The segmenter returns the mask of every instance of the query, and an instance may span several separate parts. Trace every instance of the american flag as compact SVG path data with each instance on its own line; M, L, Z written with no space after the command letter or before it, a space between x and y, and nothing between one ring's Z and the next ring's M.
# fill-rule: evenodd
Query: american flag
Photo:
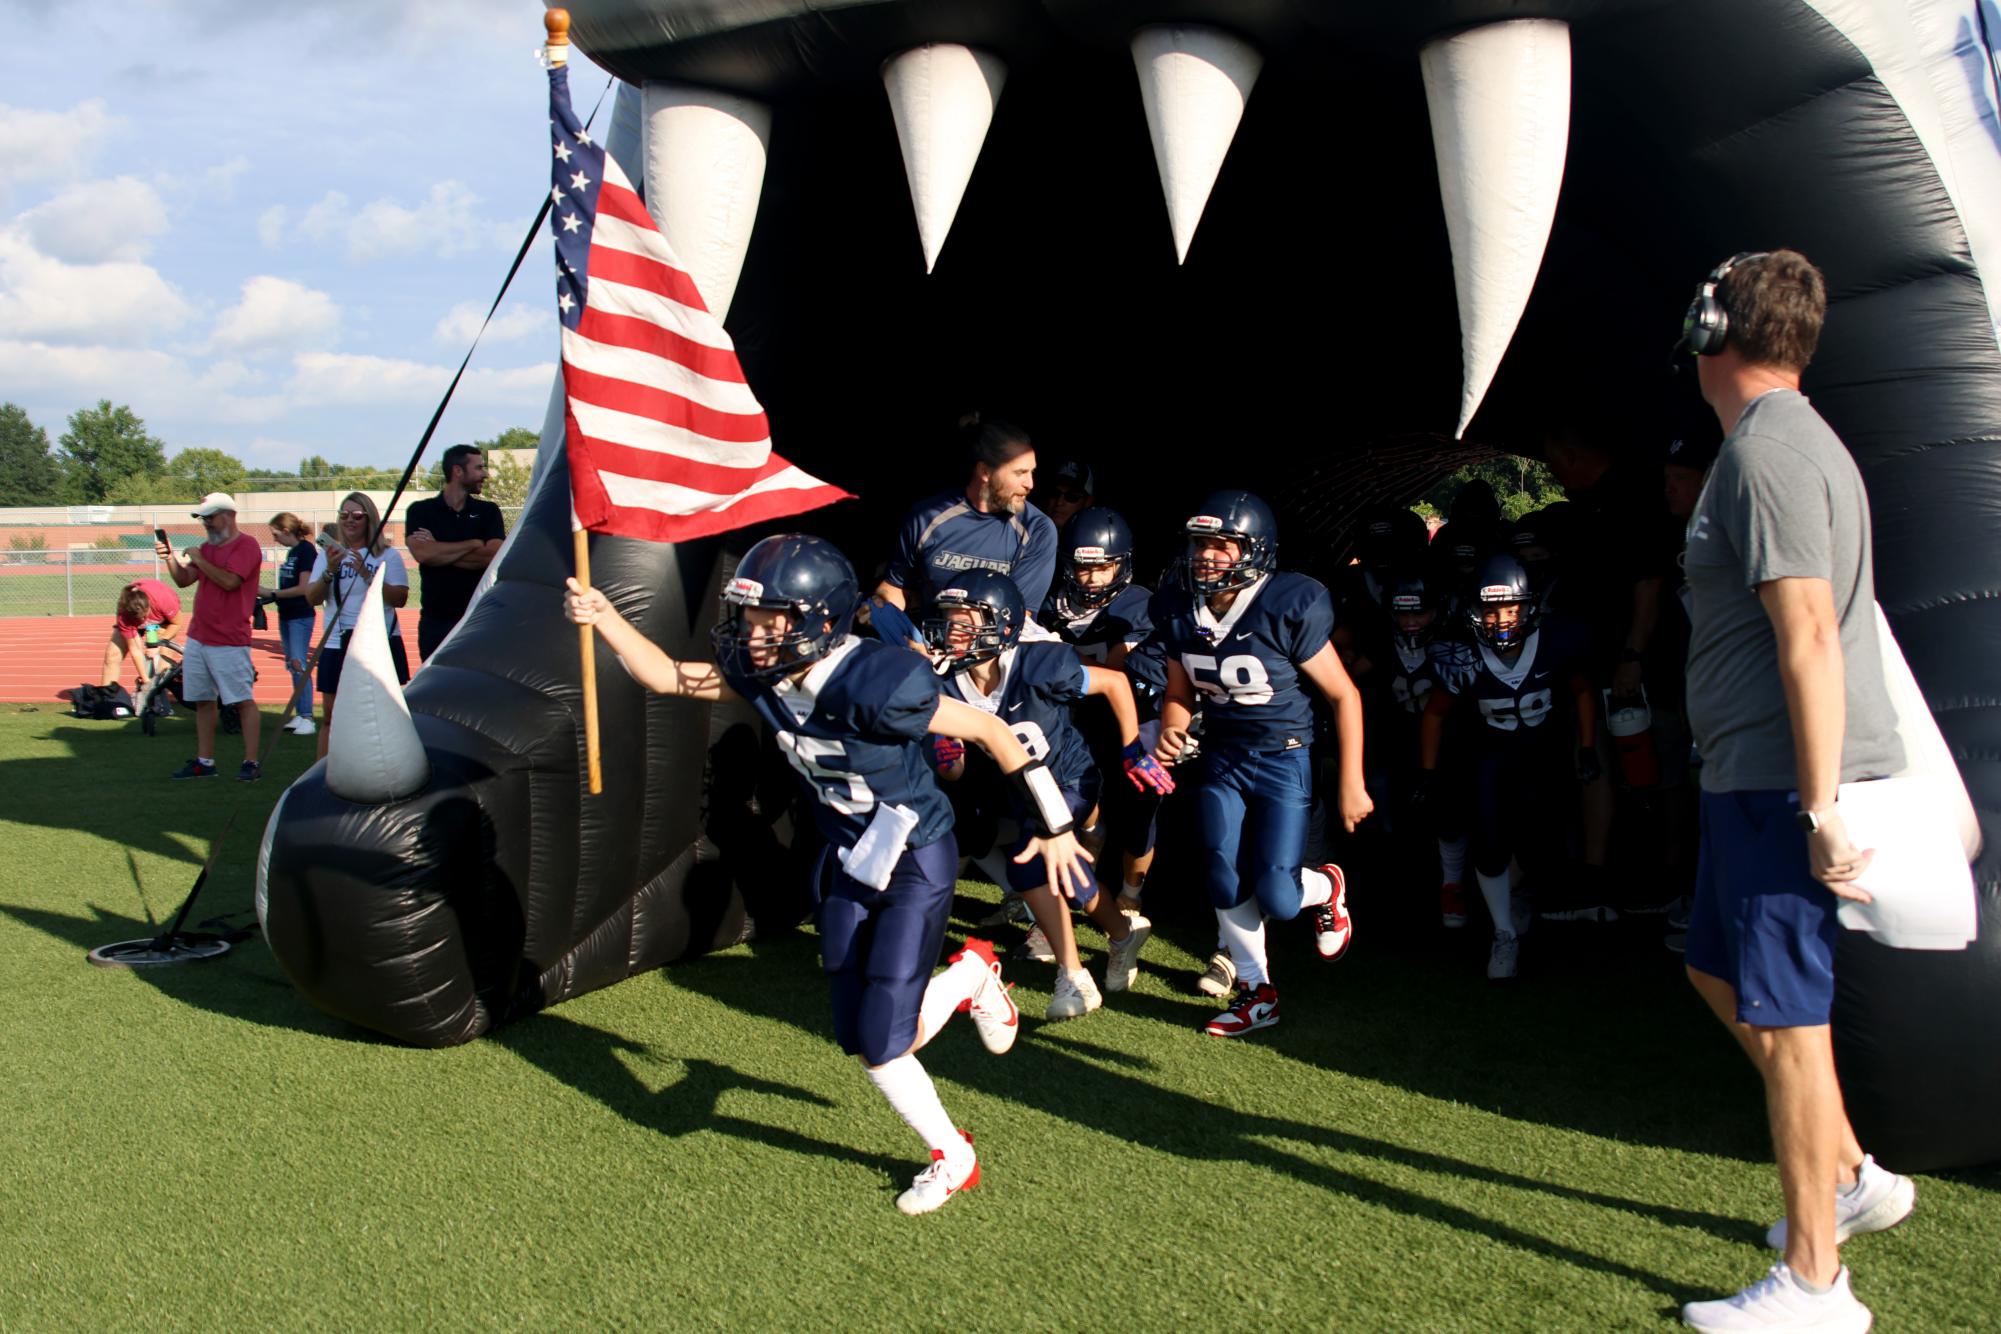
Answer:
M742 371L729 336L712 314L616 161L582 127L571 104L566 66L549 69L554 160L550 219L556 245L567 446L576 524L593 532L665 542L685 541L851 499L851 495L800 470L773 451L766 417Z

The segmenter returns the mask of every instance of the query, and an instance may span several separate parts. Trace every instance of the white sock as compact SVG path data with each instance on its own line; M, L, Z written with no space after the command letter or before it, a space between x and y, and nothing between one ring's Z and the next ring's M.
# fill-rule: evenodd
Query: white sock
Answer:
M1468 845L1468 839L1464 836L1454 839L1438 839L1438 846L1441 871L1441 883L1454 884L1464 884L1464 879Z
M891 1106L933 1151L941 1151L949 1162L961 1163L971 1156L972 1150L944 1109L929 1075L914 1055L906 1054L882 1065L868 1069L869 1077Z
M1504 871L1497 876L1475 871L1481 893L1492 917L1496 938L1514 935L1512 907L1512 894L1509 875Z
M1130 881L1124 881L1122 888L1123 897L1138 900L1143 893L1143 885L1134 883Z
M927 986L920 1003L919 1029L921 1045L937 1035L964 1001L968 1000L980 984L982 972L986 971L975 955L969 954L953 965L934 975Z
M214 763L213 758L197 757L197 760L200 765L206 767L212 767Z
M1311 909L1330 903L1333 897L1333 883L1331 878L1319 869L1303 867L1298 872L1302 885L1302 910Z
M1240 982L1253 986L1269 982L1264 922L1260 908L1254 898L1233 908L1216 910L1222 943L1231 957Z

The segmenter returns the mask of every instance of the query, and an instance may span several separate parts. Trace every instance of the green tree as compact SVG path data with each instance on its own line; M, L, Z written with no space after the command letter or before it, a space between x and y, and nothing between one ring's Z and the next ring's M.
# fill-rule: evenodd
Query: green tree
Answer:
M1429 492L1422 502L1434 508L1437 513L1449 515L1452 498L1462 486L1470 482L1485 482L1499 501L1503 518L1512 521L1542 507L1566 499L1565 493L1544 464L1536 460L1513 454L1503 454L1459 469Z
M184 484L165 475L130 474L115 481L103 498L104 503L118 505L191 504L195 497L188 493Z
M217 448L187 448L178 453L168 462L165 475L193 500L213 491L234 492L246 476L245 464Z
M68 418L68 428L60 438L59 460L64 476L64 494L70 503L103 503L116 482L131 476L156 477L165 470L166 458L163 442L147 433L144 422L128 406L114 404L101 399L95 408L78 410Z
M0 404L0 505L44 505L58 502L61 489L61 472L51 452L46 431L31 421L24 409L12 403Z

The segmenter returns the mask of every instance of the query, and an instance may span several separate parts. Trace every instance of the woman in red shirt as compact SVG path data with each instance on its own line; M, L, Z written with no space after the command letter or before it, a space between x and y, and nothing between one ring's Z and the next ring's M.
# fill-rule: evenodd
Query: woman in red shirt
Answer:
M104 657L99 686L116 685L124 658L130 658L138 674L133 693L138 695L157 668L157 655L153 647L159 640L172 640L184 633L192 614L183 604L175 590L160 580L147 578L134 581L121 592ZM158 629L142 651L141 641L150 629Z

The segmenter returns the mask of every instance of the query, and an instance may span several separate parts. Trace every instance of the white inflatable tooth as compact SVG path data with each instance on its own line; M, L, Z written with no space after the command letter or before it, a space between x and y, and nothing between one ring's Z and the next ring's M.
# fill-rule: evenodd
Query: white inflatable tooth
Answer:
M725 318L741 273L760 198L766 166L771 117L765 106L734 94L660 81L648 81L642 91L643 174L640 181L650 213L718 320Z
M955 44L930 44L907 50L885 62L882 72L910 186L927 273L931 271L948 234L984 142L1005 78L1005 64L995 56Z
M329 726L326 784L334 794L350 802L374 804L405 798L426 786L430 775L429 764L396 676L384 622L382 591L386 566L379 566L369 583L356 619L343 640L346 645L336 708Z
M1442 199L1451 246L1461 327L1463 368L1462 400L1455 435L1461 437L1480 405L1521 318L1539 270L1552 226L1566 159L1571 85L1568 25L1558 20L1522 19L1492 23L1435 40L1424 47L1421 56Z
M1159 25L1143 28L1133 37L1132 48L1154 151L1168 210L1178 261L1183 262L1262 65L1262 55L1245 41L1219 30L1200 26Z

